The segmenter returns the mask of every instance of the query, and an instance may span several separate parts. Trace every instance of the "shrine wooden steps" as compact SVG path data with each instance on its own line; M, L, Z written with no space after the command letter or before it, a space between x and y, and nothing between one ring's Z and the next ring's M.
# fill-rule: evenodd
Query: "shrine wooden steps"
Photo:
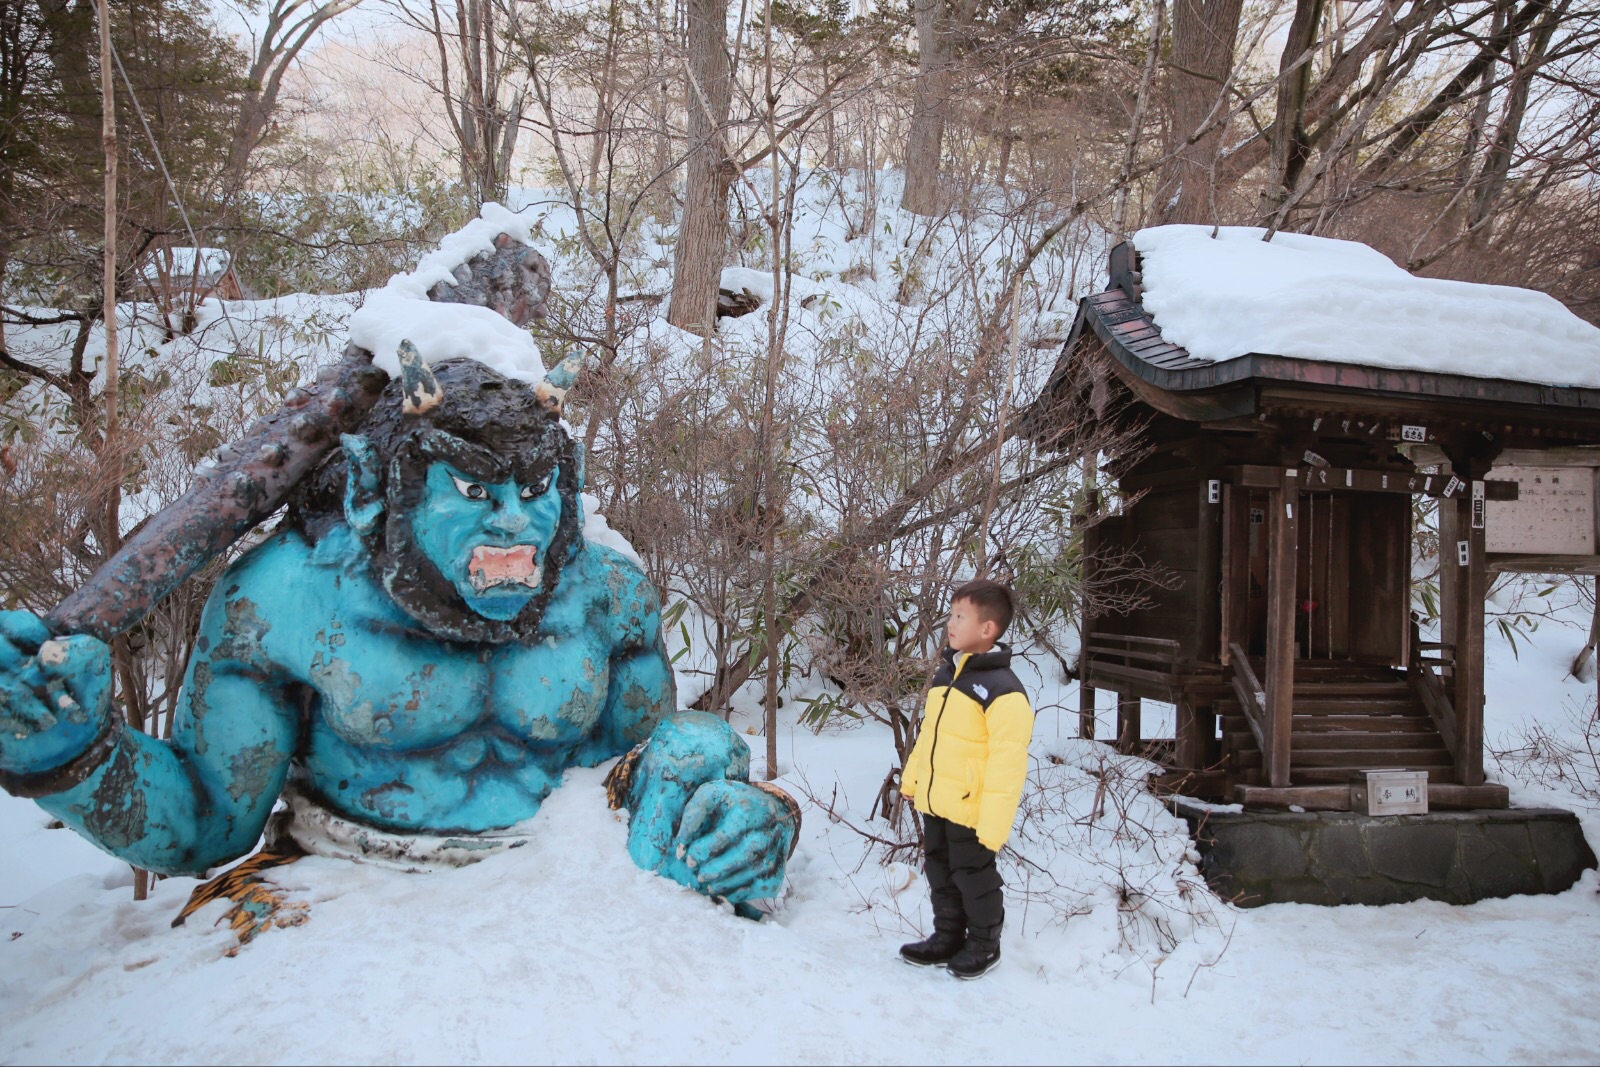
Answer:
M1454 776L1453 761L1441 735L1402 673L1391 668L1343 664L1296 663L1290 748L1290 785L1345 785L1356 771L1397 768L1427 771L1430 782L1451 782ZM1224 760L1246 785L1264 784L1263 755L1238 703L1230 697L1219 702Z

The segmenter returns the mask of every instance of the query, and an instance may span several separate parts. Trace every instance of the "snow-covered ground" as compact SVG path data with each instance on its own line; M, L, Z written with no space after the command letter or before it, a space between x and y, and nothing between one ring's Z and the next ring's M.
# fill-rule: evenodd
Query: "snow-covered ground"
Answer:
M788 896L773 918L753 924L629 863L622 818L605 807L600 769L572 771L541 812L531 845L465 869L421 876L309 857L279 876L312 910L304 926L268 932L228 959L233 940L215 903L176 930L168 925L195 883L171 878L135 904L128 872L21 800L0 796L0 1054L6 1063L117 1062L1264 1062L1593 1062L1600 1032L1591 1004L1600 992L1600 899L1593 871L1568 893L1453 906L1427 902L1384 907L1234 909L1209 895L1191 863L1182 824L1137 790L1105 746L1073 740L1075 693L1053 678L1025 675L1040 704L1033 781L1007 872L1010 900L1002 967L976 984L897 963L896 947L926 923L925 886L910 866L883 863L851 826L886 834L867 814L894 752L887 731L871 725L819 735L788 726L779 735L780 783L809 800ZM1513 654L1498 634L1490 637L1490 747L1509 748L1529 720L1560 731L1592 687L1563 675L1583 632L1548 622ZM1556 784L1532 791L1512 780L1513 802L1575 806L1596 838L1595 807Z

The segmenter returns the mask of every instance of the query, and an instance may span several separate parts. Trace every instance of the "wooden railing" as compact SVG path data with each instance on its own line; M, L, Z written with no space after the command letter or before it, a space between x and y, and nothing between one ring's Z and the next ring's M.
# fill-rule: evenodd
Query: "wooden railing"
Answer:
M1142 734L1142 697L1174 702L1179 699L1180 672L1183 665L1180 643L1174 640L1097 632L1090 632L1085 641L1086 684L1115 691L1118 695L1116 743L1119 752L1157 757L1145 750ZM1170 752L1162 762L1171 760ZM1092 736L1092 720L1088 735Z
M1233 672L1231 681L1233 691L1249 726L1264 756L1270 751L1267 742L1267 704L1265 691L1250 664L1247 654L1237 643L1229 643Z
M1176 683L1181 663L1181 646L1176 640L1092 632L1086 642L1087 658L1095 674L1170 690Z
M1455 666L1455 650L1453 645L1421 641L1417 621L1412 619L1410 653L1408 667L1408 680L1441 736L1459 771L1461 761L1457 715L1451 695Z

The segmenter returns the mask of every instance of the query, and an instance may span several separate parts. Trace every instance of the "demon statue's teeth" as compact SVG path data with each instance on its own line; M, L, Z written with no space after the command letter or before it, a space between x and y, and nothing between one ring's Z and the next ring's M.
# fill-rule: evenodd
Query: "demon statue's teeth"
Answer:
M537 547L533 545L520 545L503 548L484 545L473 550L468 569L469 579L475 591L481 593L497 585L521 585L533 589L539 588L543 578L542 568L537 564Z

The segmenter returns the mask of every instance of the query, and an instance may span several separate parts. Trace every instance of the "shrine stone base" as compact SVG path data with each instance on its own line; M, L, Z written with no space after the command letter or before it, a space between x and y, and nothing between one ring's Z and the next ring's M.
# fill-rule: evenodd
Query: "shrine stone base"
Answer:
M1370 817L1347 812L1219 812L1172 797L1173 810L1187 820L1201 856L1200 868L1215 893L1243 907L1285 902L1325 905L1354 904L1379 905L1429 899L1459 904L1520 894L1561 893L1598 864L1574 813L1557 809L1506 809L1434 812L1425 815Z

